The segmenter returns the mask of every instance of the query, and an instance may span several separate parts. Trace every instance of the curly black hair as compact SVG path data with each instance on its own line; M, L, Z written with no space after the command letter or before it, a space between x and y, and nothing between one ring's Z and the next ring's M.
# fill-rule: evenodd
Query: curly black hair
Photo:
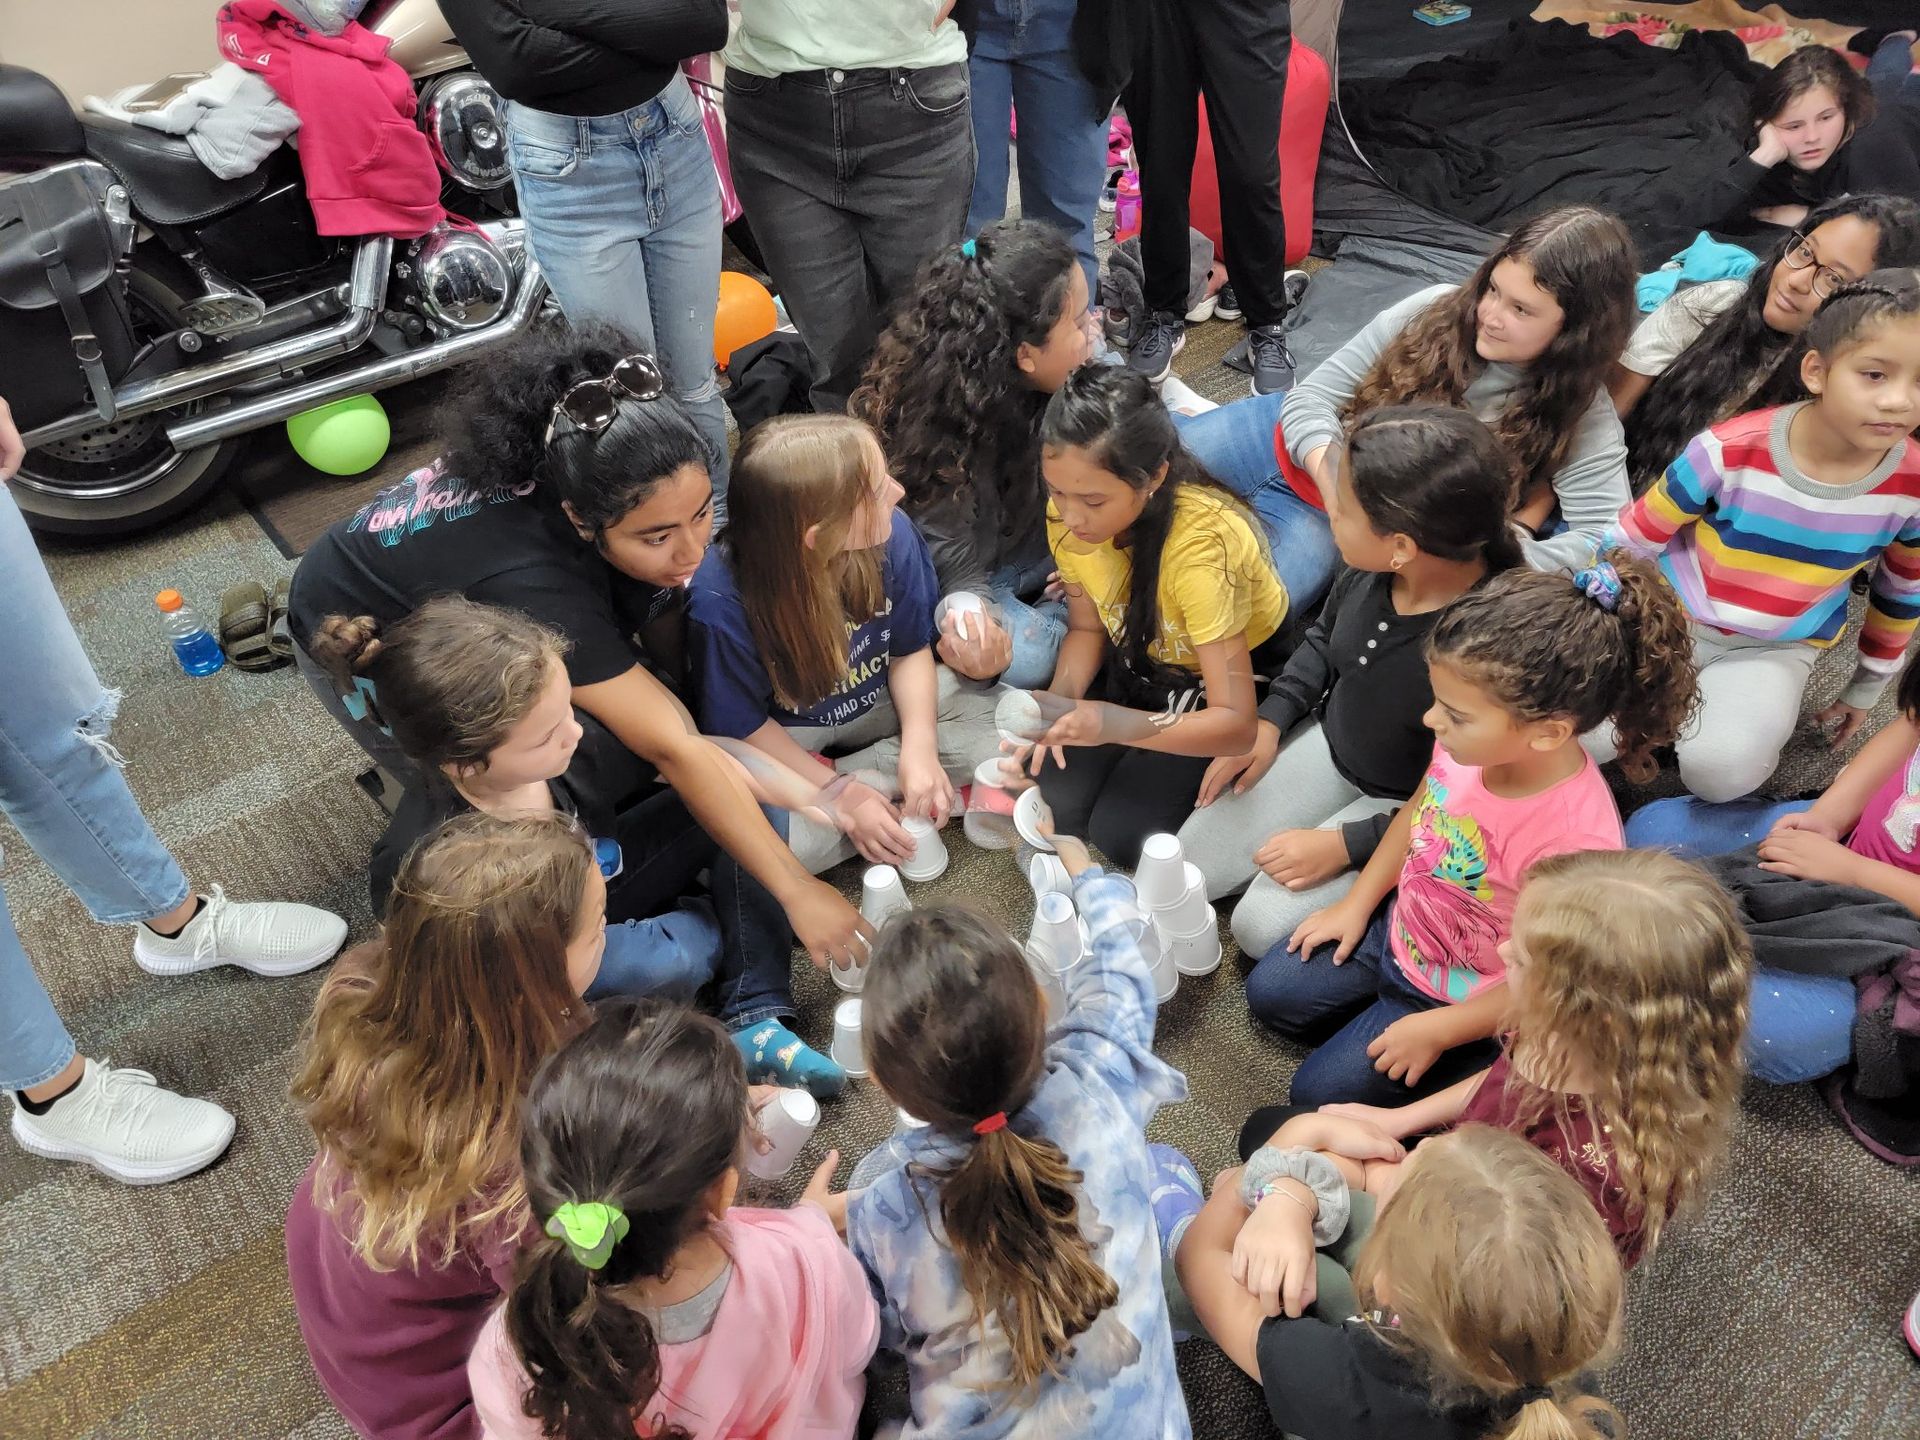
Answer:
M1854 217L1878 227L1875 267L1913 264L1920 260L1920 203L1904 197L1870 194L1837 199L1812 212L1797 234L1784 235L1753 271L1741 300L1712 320L1653 383L1625 420L1629 476L1637 492L1659 476L1681 453L1695 435L1744 408L1754 393L1767 391L1783 362L1795 348L1795 338L1769 327L1763 313L1776 268L1799 239L1832 220Z
M620 359L646 352L615 326L569 326L542 324L488 363L471 367L448 403L449 470L476 487L505 489L534 482L534 500L557 509L563 500L579 523L598 537L644 502L660 482L689 464L711 472L712 451L682 404L669 392L647 402L620 398L612 424L597 435L563 425L549 443L546 438L555 405L569 388L582 381L608 377Z
M944 251L923 265L913 291L899 303L849 404L850 413L875 428L910 514L928 502L992 476L1002 484L1038 484L1038 427L1048 397L1026 384L1016 362L1020 344L1042 346L1067 305L1077 258L1069 240L1054 228L1033 221L1009 220L990 225L968 245Z

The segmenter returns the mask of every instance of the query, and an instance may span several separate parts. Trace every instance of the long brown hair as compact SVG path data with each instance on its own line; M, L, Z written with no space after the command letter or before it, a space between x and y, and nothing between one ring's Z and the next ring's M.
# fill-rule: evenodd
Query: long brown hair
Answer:
M362 676L373 685L370 709L410 759L432 772L444 766L484 768L488 757L535 705L571 646L561 635L519 613L451 595L428 600L410 615L384 628L372 616L327 616L313 636L309 654L350 694Z
M1514 1061L1538 1092L1535 1115L1572 1088L1569 1076L1578 1068L1581 1101L1596 1125L1608 1132L1612 1164L1650 1252L1671 1210L1699 1197L1724 1148L1743 1073L1752 961L1750 942L1724 889L1700 867L1661 851L1580 851L1552 857L1532 866L1514 916L1513 939L1525 969L1511 1015Z
M568 979L566 948L575 938L593 860L585 837L569 818L553 815L500 818L474 812L453 819L410 851L396 878L376 956L367 972L336 972L318 998L291 1093L319 1144L323 1167L322 1204L350 1215L354 1248L374 1268L445 1263L466 1238L486 1236L520 1215L524 1195L518 1172L518 1106L538 1064L566 1040L582 1006Z
M1581 734L1610 719L1616 727L1621 767L1631 780L1644 781L1653 773L1652 750L1677 738L1698 705L1698 682L1689 619L1670 585L1655 566L1620 549L1596 558L1612 566L1621 590L1611 610L1588 595L1566 573L1516 569L1501 573L1443 609L1427 641L1427 657L1454 667L1522 722L1567 716Z
M1538 285L1552 295L1564 311L1563 325L1541 355L1524 367L1524 376L1491 426L1519 466L1521 489L1552 477L1629 336L1635 319L1633 288L1638 271L1637 255L1625 226L1615 217L1584 205L1552 209L1520 225L1461 287L1435 300L1395 337L1363 378L1346 410L1348 420L1383 405L1429 402L1458 407L1485 365L1476 352L1477 310L1499 262L1510 259L1525 263Z
M505 1313L507 1333L530 1378L522 1408L554 1440L596 1440L635 1433L638 1423L650 1440L687 1440L687 1429L646 1415L660 1385L660 1344L652 1323L628 1287L666 1275L677 1252L709 1222L702 1200L736 1163L747 1116L747 1083L741 1054L718 1021L655 999L603 1002L589 1027L540 1067L528 1096L520 1151L528 1201L538 1229L521 1250ZM590 1269L544 1228L562 1204L601 1203L617 1209L629 1223L600 1268Z
M945 1235L980 1323L995 1317L1011 1351L1007 1388L1017 1394L1061 1370L1076 1338L1118 1300L1118 1286L1100 1265L1082 1225L1081 1174L1061 1149L1021 1116L1041 1075L1046 1017L1023 952L1005 931L967 910L946 906L911 911L889 923L878 937L864 995L864 1026L874 1079L892 1101L966 1147L960 1160L934 1171ZM1002 1127L980 1135L974 1126L990 1117L1012 1119Z
M780 702L793 710L808 707L833 693L845 680L849 629L881 613L885 600L880 550L846 550L843 541L864 507L872 503L878 445L869 427L843 415L776 416L751 431L735 455L728 495L729 519L724 542L749 625ZM813 546L804 538L817 525Z
M1392 1315L1392 1323L1375 1322L1375 1334L1422 1371L1436 1409L1475 1404L1500 1417L1487 1435L1502 1440L1624 1440L1618 1413L1581 1389L1581 1377L1609 1357L1621 1334L1625 1284L1622 1268L1606 1229L1585 1193L1552 1159L1514 1133L1468 1124L1419 1146L1404 1180L1380 1213L1355 1263L1354 1280L1363 1310Z

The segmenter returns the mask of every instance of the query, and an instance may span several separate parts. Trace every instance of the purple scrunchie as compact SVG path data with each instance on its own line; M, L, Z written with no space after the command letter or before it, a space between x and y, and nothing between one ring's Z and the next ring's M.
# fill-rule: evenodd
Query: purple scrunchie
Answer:
M1597 559L1593 565L1575 572L1572 577L1573 586L1610 614L1616 611L1622 592L1622 582L1616 569L1611 563Z

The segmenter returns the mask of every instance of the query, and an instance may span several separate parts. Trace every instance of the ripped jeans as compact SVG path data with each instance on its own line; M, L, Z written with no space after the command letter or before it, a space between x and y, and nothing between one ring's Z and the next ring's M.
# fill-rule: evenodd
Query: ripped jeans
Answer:
M128 924L161 915L181 905L191 892L186 877L150 827L120 773L118 756L106 739L118 697L102 687L65 612L13 497L0 484L0 612L8 617L0 648L0 806L19 833L100 922ZM0 1091L26 1089L57 1076L73 1058L76 1049L21 945L0 889Z

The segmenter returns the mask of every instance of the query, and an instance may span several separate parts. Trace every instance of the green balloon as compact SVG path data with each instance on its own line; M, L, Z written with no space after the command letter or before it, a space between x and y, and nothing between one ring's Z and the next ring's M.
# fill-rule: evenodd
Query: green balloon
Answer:
M359 475L378 464L389 446L391 435L390 422L380 402L372 395L358 395L292 416L285 423L292 449L310 466L325 473L340 476Z

